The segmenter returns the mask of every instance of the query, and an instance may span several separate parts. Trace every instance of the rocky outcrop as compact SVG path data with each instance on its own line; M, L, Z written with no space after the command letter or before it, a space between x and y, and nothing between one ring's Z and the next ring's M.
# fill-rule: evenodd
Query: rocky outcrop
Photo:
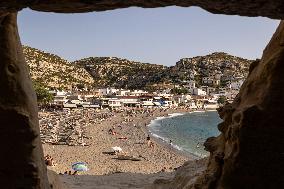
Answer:
M0 137L1 151L0 162L2 162L0 167L1 183L1 188L21 188L25 189L32 188L49 188L49 186L47 178L46 167L43 161L43 153L39 135L39 125L37 115L36 95L32 87L27 65L24 58L17 29L16 13L0 18L0 86L1 90L0 107Z
M268 1L262 0L245 0L239 1L217 0L212 1L208 0L130 0L126 1L120 0L102 0L98 1L88 0L48 0L50 1L42 0L2 0L0 3L0 14L9 11L16 11L28 7L34 10L67 13L98 11L110 10L120 8L124 8L136 6L137 7L150 8L170 6L179 6L184 7L197 6L202 8L212 13L221 14L233 15L250 16L263 16L278 19L284 18L284 2L281 0L272 0Z
M155 180L150 189L172 189L176 188L179 189L188 187L193 184L206 168L206 163L207 165L208 160L207 158L199 160L185 162L183 165L176 170L174 178L170 180L163 179L159 179Z
M48 179L50 184L50 187L53 189L69 189L69 187L65 185L63 181L61 179L56 172L53 171L48 169L47 172Z

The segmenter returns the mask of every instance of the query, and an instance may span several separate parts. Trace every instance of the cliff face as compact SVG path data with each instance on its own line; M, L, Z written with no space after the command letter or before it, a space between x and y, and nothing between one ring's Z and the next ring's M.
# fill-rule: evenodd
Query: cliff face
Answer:
M91 75L85 70L70 63L56 55L44 52L37 49L26 46L24 46L23 49L26 61L29 67L32 80L40 83L45 86L49 87L62 88L68 88L68 89L72 88L72 85L82 84L88 87L92 87L94 81Z

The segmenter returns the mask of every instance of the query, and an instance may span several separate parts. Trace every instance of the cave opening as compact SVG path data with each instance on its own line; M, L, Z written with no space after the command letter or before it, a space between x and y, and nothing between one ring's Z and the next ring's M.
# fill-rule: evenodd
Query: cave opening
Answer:
M190 186L197 188L276 188L283 185L283 148L283 134L284 129L282 117L283 92L281 86L283 85L281 73L284 68L281 64L283 60L283 48L282 44L283 34L283 23L281 22L270 42L264 51L262 59L253 63L248 76L239 94L232 104L225 105L219 112L220 116L224 121L220 126L222 134L215 138L211 138L204 144L211 154L206 171ZM94 10L103 10L136 5L131 3L107 4L96 4L92 6L92 2L84 2L74 1L75 8L70 4L51 2L51 4L39 1L33 2L16 2L1 2L1 24L0 28L1 52L1 87L6 90L1 95L1 133L2 145L6 145L4 154L1 158L2 162L13 161L8 165L4 165L0 171L5 181L3 184L5 188L49 188L40 140L39 135L35 94L32 88L26 64L23 55L18 34L16 20L16 11L28 6L36 10L62 12L82 12ZM237 4L231 3L224 7L217 3L208 3L200 6L213 12L229 14L240 14L246 16L254 16L261 15L279 19L283 18L283 13L276 7L281 7L281 2L273 1L266 4L275 6L265 6L261 3L253 1L243 5ZM10 134L14 132L25 136L22 140L8 145L6 141L11 137L6 135L8 129ZM157 3L138 3L139 7L152 7L168 5L169 1ZM184 2L176 5L185 6L193 5ZM7 120L11 120L9 128L5 127ZM13 162L15 156L22 157ZM234 9L237 5L241 6L240 9ZM184 186L189 186L187 181ZM226 3L222 1L221 5Z

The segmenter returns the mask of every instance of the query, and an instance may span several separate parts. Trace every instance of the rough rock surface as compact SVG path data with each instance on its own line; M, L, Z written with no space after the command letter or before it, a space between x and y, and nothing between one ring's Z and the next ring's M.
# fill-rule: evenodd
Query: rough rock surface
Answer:
M185 162L182 166L178 168L173 179L169 180L163 179L159 179L155 180L150 189L171 189L178 188L176 189L186 188L192 185L196 180L202 173L206 168L206 163L207 165L208 159L206 158L204 159L193 161L189 161Z
M212 13L225 14L231 15L254 16L264 16L272 18L279 19L284 18L284 2L281 0L237 0L213 0L215 1L207 0L126 0L102 0L98 1L92 0L27 0L2 0L0 3L0 14L6 12L6 10L13 11L28 7L35 10L43 11L47 11L67 13L98 11L110 10L118 8L125 8L134 6L138 7L149 8L161 7L170 6L175 6L173 5L184 7L194 6L198 6Z
M64 183L61 178L62 177L59 177L57 173L51 170L47 170L47 174L50 185L52 189L69 189L69 187L64 184Z
M41 11L68 12L75 12L100 11L133 6L146 7L160 7L173 5L182 6L199 6L213 13L234 14L245 16L264 16L279 19L284 19L284 2L280 0L239 0L217 0L213 1L205 0L185 0L179 1L175 0L147 1L138 0L122 1L104 0L100 1L86 0L2 0L0 4L0 76L1 96L0 100L1 148L2 155L0 161L3 162L0 171L2 181L1 188L49 188L45 168L42 158L42 151L38 135L39 134L35 98L23 56L17 31L15 12L27 7ZM284 25L282 21L278 30L265 50L261 61L252 64L250 75L244 84L238 97L233 104L227 106L220 110L220 115L225 121L218 126L223 133L216 138L209 138L205 145L211 153L207 169L203 175L192 185L183 187L202 188L280 188L284 185L284 176L283 172L284 162L284 118L283 114L284 84L283 76L284 70L284 40Z
M37 114L36 96L35 96L29 76L28 68L24 58L17 29L16 17L17 16L15 12L4 17L0 18L0 86L1 90L0 107L0 135L1 153L0 160L1 164L0 168L1 184L1 188L20 188L24 189L33 188L49 188L46 172L46 167L43 161L43 155L42 148L39 136L39 128Z

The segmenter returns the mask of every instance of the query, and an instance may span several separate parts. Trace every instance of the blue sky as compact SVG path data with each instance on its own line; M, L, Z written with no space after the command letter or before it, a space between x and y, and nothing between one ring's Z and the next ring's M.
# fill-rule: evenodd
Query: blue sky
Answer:
M166 8L147 9L135 8L121 9L112 11L87 13L81 14L61 14L37 12L26 9L20 12L18 17L19 31L22 43L48 52L56 54L70 61L76 60L92 56L114 56L144 62L167 65L174 65L180 58L204 55L214 52L220 51L250 59L260 58L263 50L273 34L280 21L260 17L254 18L241 17L237 16L215 15L195 7L188 8L172 7Z

